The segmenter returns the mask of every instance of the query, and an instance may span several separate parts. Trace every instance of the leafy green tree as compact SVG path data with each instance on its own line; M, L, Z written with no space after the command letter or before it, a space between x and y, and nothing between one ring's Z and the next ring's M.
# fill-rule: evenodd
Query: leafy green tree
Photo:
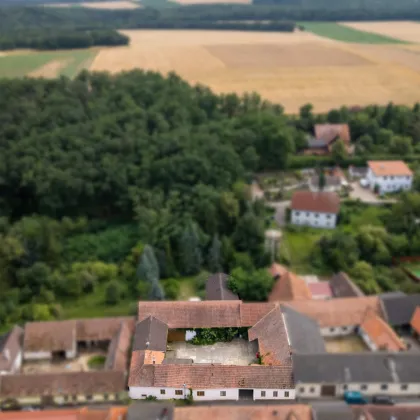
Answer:
M146 245L140 258L139 264L138 265L137 274L140 280L143 281L149 285L149 292L150 300L164 300L164 293L160 284L159 281L160 276L159 271L159 266L153 249L150 245Z
M256 217L252 211L249 211L239 219L234 233L232 237L235 248L240 251L247 252L254 256L260 255L262 249L262 245L264 241L264 225L262 220Z
M230 274L228 286L233 292L238 294L241 299L247 301L266 301L274 283L273 279L266 269L262 269L251 271L247 271L240 267L234 269Z
M106 285L105 292L105 303L109 305L114 305L116 304L123 298L124 294L124 289L122 285L117 281L116 280L112 280Z
M318 187L320 191L323 191L325 187L326 183L326 179L325 172L321 169L319 172L318 183Z
M347 156L347 149L345 143L340 139L339 139L332 145L331 150L331 155L334 160L337 164L339 164L343 162Z

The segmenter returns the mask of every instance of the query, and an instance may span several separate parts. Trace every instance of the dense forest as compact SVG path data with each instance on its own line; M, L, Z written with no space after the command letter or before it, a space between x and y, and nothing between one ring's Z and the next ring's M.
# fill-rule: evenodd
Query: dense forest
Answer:
M32 30L3 32L0 36L0 50L8 50L20 48L26 48L42 50L72 49L81 48L88 48L94 46L108 46L129 45L129 38L113 29L81 30L70 30L48 29L46 30Z
M244 269L250 277L269 262L263 248L265 209L261 203L250 204L246 184L258 168L284 166L300 135L297 129L290 125L280 106L268 104L254 94L241 97L232 94L217 96L203 86L192 87L173 74L165 78L155 73L134 71L115 76L83 72L74 80L63 78L55 80L31 79L0 81L0 288L0 324L4 325L26 319L50 319L60 315L60 303L106 289L105 300L111 305L128 296L133 300L176 296L177 278L196 275L203 269L210 271Z

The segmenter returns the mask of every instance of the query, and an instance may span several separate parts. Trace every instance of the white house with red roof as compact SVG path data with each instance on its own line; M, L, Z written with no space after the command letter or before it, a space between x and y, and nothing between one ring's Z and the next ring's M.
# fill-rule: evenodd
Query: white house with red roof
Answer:
M337 218L340 208L340 198L336 193L330 192L324 192L298 191L293 194L291 204L291 223L297 225L302 225L321 228L335 228L337 222Z
M382 194L390 192L394 192L404 190L410 190L412 187L413 177L413 173L404 161L368 161L368 170L366 178L369 184L369 186L373 191L376 187L378 189L378 193Z

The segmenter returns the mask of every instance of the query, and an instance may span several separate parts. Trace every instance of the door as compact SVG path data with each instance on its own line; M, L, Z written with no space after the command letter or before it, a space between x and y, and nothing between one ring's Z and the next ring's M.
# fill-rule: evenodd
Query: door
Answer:
M334 385L322 385L321 390L321 396L329 396L331 397L335 396L336 392L336 386Z

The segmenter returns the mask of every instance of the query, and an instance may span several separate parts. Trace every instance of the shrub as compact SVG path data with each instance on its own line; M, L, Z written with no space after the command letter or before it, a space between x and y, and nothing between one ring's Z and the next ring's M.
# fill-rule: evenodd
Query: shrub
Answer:
M104 366L106 361L106 357L102 355L93 355L88 361L88 367L91 369L102 369Z

